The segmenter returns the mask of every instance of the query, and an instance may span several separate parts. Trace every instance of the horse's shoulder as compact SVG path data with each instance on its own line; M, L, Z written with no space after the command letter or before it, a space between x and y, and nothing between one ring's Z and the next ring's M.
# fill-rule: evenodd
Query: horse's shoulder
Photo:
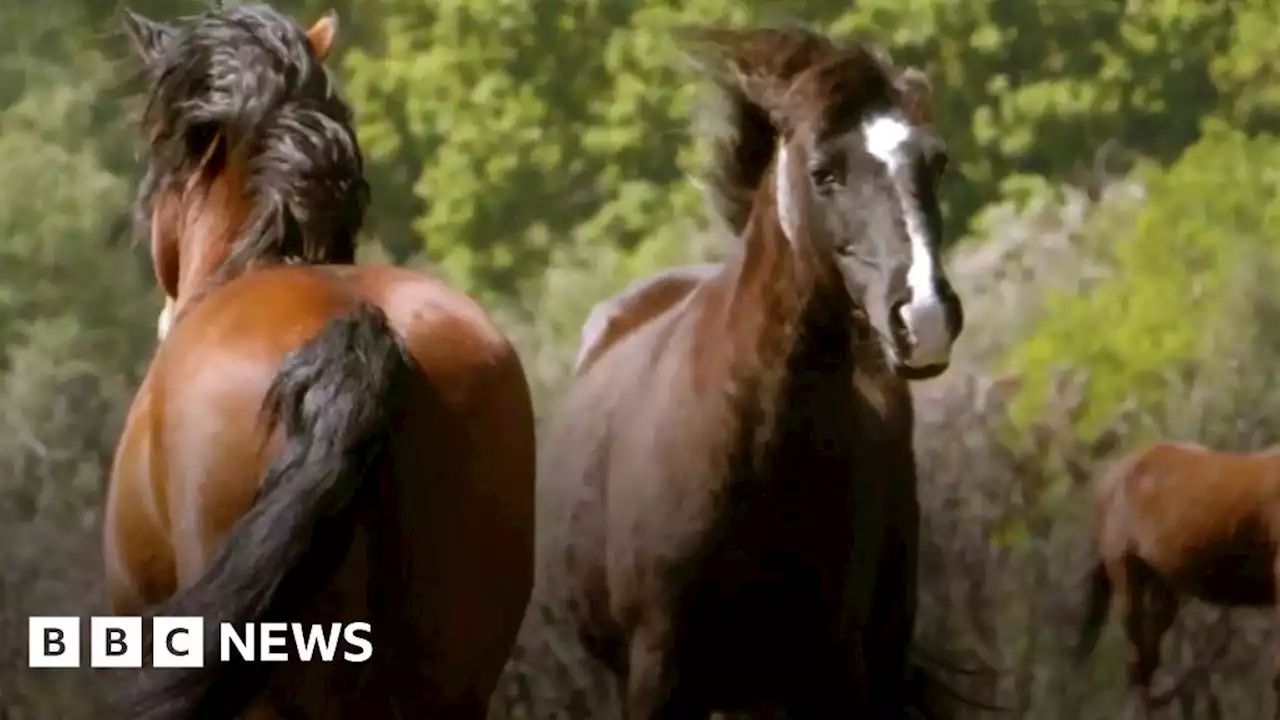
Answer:
M609 346L682 300L701 282L714 276L721 266L714 264L698 264L673 267L634 282L619 293L599 302L590 310L581 330L578 350L575 356L573 372L579 374Z

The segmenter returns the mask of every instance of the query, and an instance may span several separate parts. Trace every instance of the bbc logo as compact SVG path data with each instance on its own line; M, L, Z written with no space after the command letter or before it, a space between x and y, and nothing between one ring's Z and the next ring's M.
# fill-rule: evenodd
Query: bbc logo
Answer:
M213 657L219 661L276 662L295 660L302 662L367 662L374 653L369 622L334 623L252 622L234 625L223 621L207 640L201 616L151 618L151 666L162 668L197 668ZM137 616L99 616L90 619L89 648L90 667L111 668L140 668L144 661L143 620ZM29 617L29 668L80 668L83 640L80 617Z
M89 651L91 668L141 668L143 661L142 646L143 629L141 616L100 616L90 618ZM81 666L81 618L70 616L29 617L28 666L34 668L75 668ZM163 668L201 667L203 663L204 620L200 617L155 617L152 622L152 666Z

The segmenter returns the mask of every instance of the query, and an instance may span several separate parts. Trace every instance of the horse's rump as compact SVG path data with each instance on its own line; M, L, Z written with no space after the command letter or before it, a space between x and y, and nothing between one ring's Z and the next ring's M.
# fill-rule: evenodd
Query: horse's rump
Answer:
M186 717L183 712L230 712L255 698L271 677L287 677L290 700L310 708L337 703L391 703L385 691L357 687L356 677L376 667L380 683L422 687L427 698L400 702L482 706L504 662L524 608L532 573L533 431L528 389L513 350L471 303L431 281L397 268L292 266L266 269L230 281L188 308L156 357L157 407L202 409L159 418L161 437L149 442L196 473L155 478L192 518L172 538L184 588L154 612L206 616L205 669L151 672L125 702L137 718ZM308 622L370 621L381 658L451 656L449 667L377 662L373 665L218 663L217 622L303 621ZM458 546L474 546L485 571L462 570L452 559ZM334 696L327 700L312 679L324 675ZM251 410L260 400L267 423L260 426ZM264 447L271 464L259 489ZM458 594L485 597L463 606ZM351 554L355 539L367 557ZM405 595L384 586L394 579ZM392 711L367 707L375 717Z
M292 620L333 575L351 542L360 501L377 483L363 482L367 474L378 475L378 464L391 428L398 418L397 399L417 369L380 309L361 303L330 321L322 331L289 355L268 390L262 406L265 426L279 431L283 446L270 464L254 504L222 540L201 576L155 609L155 614L205 617L204 668L150 672L121 704L128 717L156 718L238 714L260 692L268 674L260 663L219 662L221 622L241 626L266 619Z

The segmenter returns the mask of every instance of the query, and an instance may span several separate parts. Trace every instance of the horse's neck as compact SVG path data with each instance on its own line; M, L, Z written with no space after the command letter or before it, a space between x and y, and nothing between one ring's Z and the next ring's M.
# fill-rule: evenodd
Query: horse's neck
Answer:
M814 323L822 307L839 304L847 299L843 285L836 281L836 273L824 267L818 255L805 239L794 241L787 238L779 222L777 209L773 203L758 203L742 233L742 249L725 269L731 279L730 323L751 348L738 347L739 352L750 351L759 355L759 364L768 367L781 367L792 355L796 342L810 333L804 325Z
M745 408L750 408L754 453L758 462L777 435L786 410L796 404L791 394L811 391L810 383L796 383L796 372L832 372L831 361L850 366L846 381L853 383L847 323L832 315L842 303L834 288L823 287L812 265L783 235L775 217L762 218L758 212L745 227L742 250L726 265L724 289L728 295L723 305L727 317L719 325L730 334L725 346L732 348L729 385L736 389Z
M205 181L191 204L185 207L180 226L178 284L178 296L175 311L179 314L195 299L207 293L212 285L220 284L226 280L226 267L234 246L251 214L251 208L241 181L244 171L239 162L229 162L221 173Z
M179 269L179 296L174 306L171 323L214 290L255 269L292 263L287 259L262 258L251 263L238 261L232 256L237 237L205 239L197 238L184 247L184 256Z
M754 214L744 230L742 250L725 269L730 298L725 305L729 316L723 325L731 329L735 358L731 372L732 386L745 391L743 399L761 411L755 440L759 450L773 439L788 411L834 402L859 396L892 436L911 433L911 396L904 382L890 370L884 352L869 321L860 316L836 268L823 265L818 253L803 240L794 244L785 237L772 206ZM799 397L817 392L821 397Z
M179 268L178 289L178 300L184 302L202 291L205 285L209 284L218 273L227 256L227 252L216 250L212 243L200 242L193 242L185 245Z

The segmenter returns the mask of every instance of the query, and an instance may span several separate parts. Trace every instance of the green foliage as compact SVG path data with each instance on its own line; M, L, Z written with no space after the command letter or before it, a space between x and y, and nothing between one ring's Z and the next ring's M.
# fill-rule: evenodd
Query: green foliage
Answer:
M1280 212L1280 139L1271 136L1249 137L1219 121L1205 122L1204 137L1166 172L1145 168L1149 197L1131 232L1120 237L1093 238L1114 262L1114 274L1084 293L1062 294L1050 302L1035 333L1012 351L1012 362L1025 375L1027 391L1015 408L1016 418L1024 427L1040 415L1053 373L1064 367L1085 371L1091 380L1088 411L1081 416L1079 430L1086 437L1107 427L1124 404L1135 404L1158 416L1166 410L1170 392L1187 374L1203 370L1206 364L1224 360L1250 339L1251 285L1275 281L1276 248L1274 234Z
M1227 106L1233 119L1243 125L1275 128L1280 121L1280 38L1274 30L1280 23L1280 6L1266 0L1241 0L1235 4L1236 19L1232 28L1229 51L1214 58L1210 66L1215 83L1229 92L1231 100Z
M79 341L95 338L95 346L117 360L132 360L137 338L124 330L138 324L140 301L146 302L146 283L130 250L119 244L113 221L129 200L130 182L104 166L94 131L101 126L95 105L109 78L91 54L77 64L84 73L74 82L48 83L46 67L31 68L32 88L0 113L0 152L6 159L5 172L0 180L0 265L6 272L0 286L0 347L21 346L23 336L40 322L61 315L73 317L86 328Z
M673 50L656 28L711 15L705 3L677 12L633 2L592 3L575 0L434 4L388 1L383 4L385 39L379 52L353 50L346 59L349 92L362 109L361 133L369 157L406 183L391 190L402 208L419 210L409 224L431 257L454 280L481 293L510 294L521 277L536 276L558 244L587 236L592 245L630 247L691 203L681 201L679 157L686 144L684 121L692 87L672 68ZM401 249L407 239L382 235L383 242Z
M1167 161L1194 139L1204 113L1228 106L1251 117L1267 104L1254 90L1266 86L1274 45L1263 21L1275 10L1260 0L1233 7L1194 3L1074 4L980 0L956 2L870 0L856 6L816 0L782 14L774 3L756 2L726 7L708 2L672 6L620 0L602 3L583 0L419 3L402 0L380 0L371 11L380 21L380 41L351 51L345 60L349 89L361 110L362 136L385 184L376 189L398 221L379 220L380 238L400 258L424 249L456 281L485 295L510 296L519 278L538 275L552 256L552 246L572 241L627 248L692 205L683 176L698 165L686 128L698 86L684 70L666 32L675 25L700 21L740 23L794 17L839 31L866 34L887 43L901 60L924 65L935 79L938 114L958 162L946 199L954 229L962 232L978 208L996 198L999 181L1013 174L1030 174L1058 180L1091 181L1114 157L1095 158L1095 152L1108 145Z

